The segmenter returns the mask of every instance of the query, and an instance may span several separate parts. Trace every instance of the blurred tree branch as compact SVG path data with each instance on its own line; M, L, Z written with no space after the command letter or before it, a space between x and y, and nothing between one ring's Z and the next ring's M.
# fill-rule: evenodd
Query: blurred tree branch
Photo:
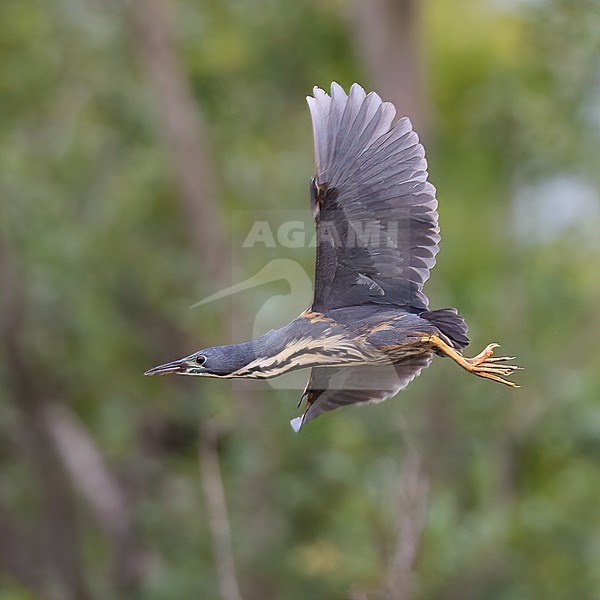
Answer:
M171 150L171 164L181 191L181 199L191 243L205 273L219 285L225 285L230 258L218 211L214 201L216 187L209 153L204 144L204 127L188 79L175 48L168 6L163 0L135 0L132 15L139 54L158 99L158 114L162 121L165 139ZM239 600L240 594L232 548L231 536L214 426L207 422L201 422L199 454L201 466L201 476L213 546L219 588L222 600Z
M396 106L399 116L408 116L419 133L424 135L429 116L423 69L423 48L420 37L422 30L421 17L422 3L418 0L365 0L356 3L356 16L355 25L359 49L358 56L364 56L366 65L371 75L373 86L383 98L391 102Z
M422 529L425 524L429 492L429 478L426 472L422 459L416 450L409 448L399 475L398 492L398 507L395 542L389 564L387 576L387 587L389 598L396 600L408 600L413 597L413 569L421 539Z
M235 573L235 566L230 546L231 537L225 492L222 478L218 448L219 436L216 424L210 421L206 421L201 428L199 454L203 488L210 520L210 527L216 559L216 566L219 573L218 578L222 600L241 600L241 595Z
M189 81L175 50L168 4L161 0L134 0L132 14L139 54L157 97L159 106L158 115L162 122L165 138L170 150L171 166L176 176L176 183L181 191L182 206L190 227L190 237L196 256L201 257L203 268L207 276L223 282L224 268L229 266L227 248L222 230L221 217L213 200L216 192L210 155L204 146L204 128Z
M96 519L112 542L115 556L114 566L117 590L134 590L144 577L149 557L139 545L135 532L135 525L130 505L119 480L110 472L102 455L91 436L76 416L65 405L47 404L42 407L41 415L46 429L51 436L64 465L75 487L85 499L95 515Z

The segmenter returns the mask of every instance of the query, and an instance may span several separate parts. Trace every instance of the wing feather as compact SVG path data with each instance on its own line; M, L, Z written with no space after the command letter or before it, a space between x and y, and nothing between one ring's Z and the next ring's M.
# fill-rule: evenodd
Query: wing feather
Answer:
M307 408L302 416L291 421L292 425L297 432L302 425L323 413L347 405L380 402L396 394L403 389L429 365L433 355L428 354L407 359L394 364L379 366L339 367L316 367L312 369L310 378L303 396L307 398Z
M422 288L434 264L440 241L435 188L427 180L427 164L423 148L407 117L401 118L392 126L396 111L391 103L382 101L374 91L368 94L355 83L348 94L335 82L331 88L331 97L318 87L308 100L312 118L315 141L316 174L313 204L317 228L317 266L313 309L325 309L362 304L375 301L360 284L361 275L374 281L384 293L377 296L375 302L402 306L417 310L426 310L429 304ZM358 239L361 247L350 244Z

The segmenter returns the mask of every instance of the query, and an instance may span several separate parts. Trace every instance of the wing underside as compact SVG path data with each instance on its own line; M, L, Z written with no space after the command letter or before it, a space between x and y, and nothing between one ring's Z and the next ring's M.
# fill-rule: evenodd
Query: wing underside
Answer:
M432 353L402 360L393 364L373 366L345 367L314 367L303 396L308 404L303 415L291 421L292 427L297 431L304 424L325 412L347 405L380 402L396 394L404 388L428 366L432 359Z

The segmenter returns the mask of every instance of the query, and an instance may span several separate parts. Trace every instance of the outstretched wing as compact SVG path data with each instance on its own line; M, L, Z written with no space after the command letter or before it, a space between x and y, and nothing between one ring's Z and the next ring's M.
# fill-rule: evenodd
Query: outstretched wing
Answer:
M427 180L427 166L423 148L407 117L392 124L396 111L391 103L382 101L374 91L368 94L356 83L351 88L348 96L338 84L332 83L330 96L318 88L314 88L314 97L307 97L313 122L317 173L311 183L311 203L317 229L317 253L313 310L320 310L372 303L396 305L426 311L429 301L423 292L423 285L434 265L440 239L435 188Z
M293 429L298 432L301 426L324 412L354 403L380 402L394 395L404 388L428 366L432 359L432 353L404 360L394 364L379 366L339 367L314 367L303 396L306 400L306 409L303 415L291 421Z

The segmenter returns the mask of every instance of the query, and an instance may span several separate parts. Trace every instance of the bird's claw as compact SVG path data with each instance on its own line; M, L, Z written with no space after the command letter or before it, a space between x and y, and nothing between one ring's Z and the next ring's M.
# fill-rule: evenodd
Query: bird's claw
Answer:
M500 347L500 344L496 343L490 343L485 349L476 356L470 359L467 359L468 362L474 365L476 365L486 361L491 358L492 358L494 349Z
M493 357L493 351L500 345L496 343L491 343L484 350L475 357L466 359L466 369L477 376L495 381L514 388L520 388L516 383L503 378L510 376L517 370L523 370L522 367L508 364L496 364L501 362L503 363L515 359L515 357Z

